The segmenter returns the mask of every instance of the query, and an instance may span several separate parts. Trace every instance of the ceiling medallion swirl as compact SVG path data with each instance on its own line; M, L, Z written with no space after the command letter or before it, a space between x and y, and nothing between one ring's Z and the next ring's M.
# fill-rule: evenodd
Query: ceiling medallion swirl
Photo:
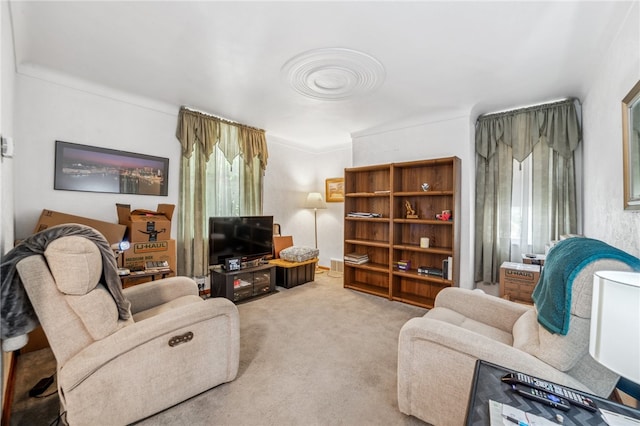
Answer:
M292 88L302 95L319 100L342 100L363 95L377 89L383 82L385 78L385 71L383 66L378 60L367 54L354 50L342 48L323 48L307 51L294 57L285 63L281 70L281 76Z

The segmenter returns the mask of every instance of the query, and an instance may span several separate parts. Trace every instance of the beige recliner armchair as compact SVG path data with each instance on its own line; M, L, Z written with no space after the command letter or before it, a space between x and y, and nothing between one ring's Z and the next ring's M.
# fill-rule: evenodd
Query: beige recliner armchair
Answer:
M69 425L125 425L149 416L220 384L233 380L237 374L239 362L239 322L237 307L227 299L203 299L199 297L196 283L187 277L174 277L142 284L123 290L124 295L131 303L131 319L120 319L114 298L100 281L102 266L101 255L95 243L80 236L64 236L49 243L43 255L33 255L19 261L17 270L56 358L59 396Z
M587 262L573 280L568 333L564 335L550 332L538 323L536 307L520 304L488 295L481 291L456 288L443 289L437 296L434 308L421 317L409 320L400 331L398 363L398 401L400 411L434 425L459 425L464 424L476 360L481 359L554 382L608 398L619 377L598 363L588 354L593 273L599 270L631 270L628 264L619 260L598 259Z

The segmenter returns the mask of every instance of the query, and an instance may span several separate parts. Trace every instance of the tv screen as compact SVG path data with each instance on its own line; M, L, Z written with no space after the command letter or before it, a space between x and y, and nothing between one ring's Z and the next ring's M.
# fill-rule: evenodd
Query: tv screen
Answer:
M238 257L245 261L257 259L266 256L271 256L273 249L273 216L236 216L232 217L209 217L209 265L215 265L224 264L226 258Z

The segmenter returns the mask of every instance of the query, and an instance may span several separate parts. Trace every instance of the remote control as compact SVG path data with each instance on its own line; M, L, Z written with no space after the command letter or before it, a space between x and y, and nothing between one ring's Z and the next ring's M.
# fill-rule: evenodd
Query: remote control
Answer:
M520 384L512 384L512 389L516 392L524 397L531 399L550 406L556 408L566 411L570 409L569 403L567 401L560 397L535 388L529 387L524 386Z
M521 384L536 389L564 398L572 404L590 411L595 412L597 409L595 402L591 399L579 393L555 384L544 381L535 377L529 376L523 373L510 373L502 377L502 381L509 384Z

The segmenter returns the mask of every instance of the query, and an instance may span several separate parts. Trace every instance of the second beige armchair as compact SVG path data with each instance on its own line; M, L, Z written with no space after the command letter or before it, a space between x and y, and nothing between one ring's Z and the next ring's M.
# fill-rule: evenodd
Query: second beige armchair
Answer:
M401 330L399 338L398 369L398 401L400 411L434 425L459 425L464 423L476 360L481 359L557 383L608 398L619 377L597 363L588 353L593 273L598 270L630 270L626 264L615 260L601 259L588 263L573 280L569 332L565 335L551 333L538 323L536 308L491 296L480 291L457 288L446 288L437 295L434 308L421 317L409 320Z

